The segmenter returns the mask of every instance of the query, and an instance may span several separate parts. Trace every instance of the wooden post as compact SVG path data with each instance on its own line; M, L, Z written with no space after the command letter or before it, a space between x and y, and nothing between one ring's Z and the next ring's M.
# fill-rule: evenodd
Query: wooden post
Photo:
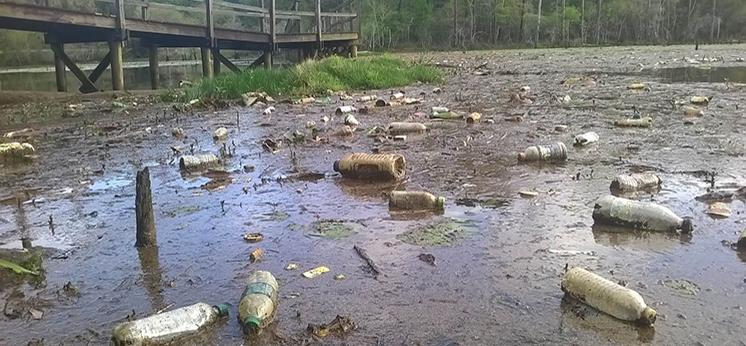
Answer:
M112 86L112 90L124 90L123 62L123 42L118 40L111 40L109 43L110 48L111 62Z
M123 61L123 41L127 39L125 12L124 7L124 0L115 0L116 24L117 34L109 41L111 60L112 86L112 90L124 90Z
M265 19L266 19L264 14L262 11L262 15L260 21L260 32L264 33L265 31ZM265 7L265 0L258 0L258 4L263 10Z
M263 55L264 59L264 65L265 69L271 69L272 67L272 58L273 60L272 51L267 50L269 51L265 51Z
M276 16L275 18L276 12L276 0L270 0L270 6L269 10L270 18L270 37L271 51L275 51L276 35Z
M213 71L213 75L216 76L220 74L221 64L219 48L214 48L210 51L212 52Z
M148 20L148 5L147 0L142 0L141 11L141 18L144 20Z
M159 71L158 48L154 43L148 47L149 53L149 70L151 85L151 89L155 90L159 88Z
M52 43L54 54L55 72L57 88L58 92L67 92L67 86L65 65L64 61L62 57L58 52L64 51L64 45L61 43Z
M136 247L149 247L157 245L156 238L156 232L154 215L152 207L152 198L149 170L147 167L142 170L137 172L136 183L136 199L135 203L137 228L136 231Z
M211 60L211 51L209 48L205 47L200 47L201 53L202 66L203 74L203 78L213 78L213 72L212 68L213 68Z
M213 0L205 0L205 4L206 6L205 10L206 18L206 27L207 31L206 35L208 40L208 44L210 48L214 47L214 32L213 9Z
M350 58L357 58L358 53L358 49L357 44L352 44L349 49L350 49Z
M322 46L322 31L321 8L321 0L316 0L315 12L316 24L316 35L317 47L319 51L321 51L323 47Z

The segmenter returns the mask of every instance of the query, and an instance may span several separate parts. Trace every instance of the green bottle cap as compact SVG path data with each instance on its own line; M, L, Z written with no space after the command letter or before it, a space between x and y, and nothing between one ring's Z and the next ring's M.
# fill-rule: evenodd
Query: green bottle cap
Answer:
M437 197L436 206L439 210L444 210L445 202L445 198L441 196L442 197Z
M244 334L248 335L255 334L257 333L260 328L262 323L262 319L258 317L254 316L249 316L243 320L242 325Z
M219 316L221 317L228 316L233 306L229 303L224 303L216 305L212 307L217 310Z

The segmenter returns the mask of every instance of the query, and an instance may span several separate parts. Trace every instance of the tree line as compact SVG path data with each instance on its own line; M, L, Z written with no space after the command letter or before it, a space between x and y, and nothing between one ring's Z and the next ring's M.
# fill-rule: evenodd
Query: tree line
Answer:
M376 0L362 0L362 29L363 39L368 47L374 49L390 49L399 47L474 48L501 46L563 46L627 44L657 44L736 41L746 37L746 1L741 0Z

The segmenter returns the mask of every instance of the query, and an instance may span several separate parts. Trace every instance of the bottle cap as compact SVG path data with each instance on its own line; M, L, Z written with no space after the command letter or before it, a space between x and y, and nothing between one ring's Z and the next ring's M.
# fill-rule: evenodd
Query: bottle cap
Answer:
M221 317L228 316L233 306L229 303L221 303L223 304L214 305L213 308L217 311L219 316Z
M444 209L445 202L445 198L441 196L442 197L437 197L436 201L436 205L437 209L442 210Z
M242 325L244 334L248 335L255 334L259 331L262 322L261 318L260 318L256 316L250 316L246 318L243 321Z
M334 171L339 172L340 172L340 166L339 168L340 161L338 160L334 162L333 167Z
M640 318L642 322L650 325L654 324L657 318L657 312L653 309L649 307L645 307L641 314L641 318Z
M526 156L525 153L518 153L518 160L521 161L525 160Z
M684 218L682 222L681 229L683 233L691 233L693 232L693 228L692 219L690 218Z

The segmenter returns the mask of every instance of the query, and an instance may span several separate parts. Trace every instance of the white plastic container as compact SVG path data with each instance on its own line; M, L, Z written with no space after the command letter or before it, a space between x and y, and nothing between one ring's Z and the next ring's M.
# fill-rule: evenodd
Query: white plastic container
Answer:
M599 140L599 136L597 133L593 132L588 132L575 136L574 140L574 144L577 146L585 146L598 141Z
M214 306L204 303L198 303L193 305L180 308L134 321L121 323L115 326L112 335L112 342L117 346L130 345L134 346L167 344L181 338L196 334L223 317L228 315L231 308L230 304L226 303Z
M594 223L618 226L650 231L675 231L679 229L686 233L692 232L693 227L690 219L683 219L666 207L653 203L636 201L613 196L605 196L596 201L594 208L593 215Z

